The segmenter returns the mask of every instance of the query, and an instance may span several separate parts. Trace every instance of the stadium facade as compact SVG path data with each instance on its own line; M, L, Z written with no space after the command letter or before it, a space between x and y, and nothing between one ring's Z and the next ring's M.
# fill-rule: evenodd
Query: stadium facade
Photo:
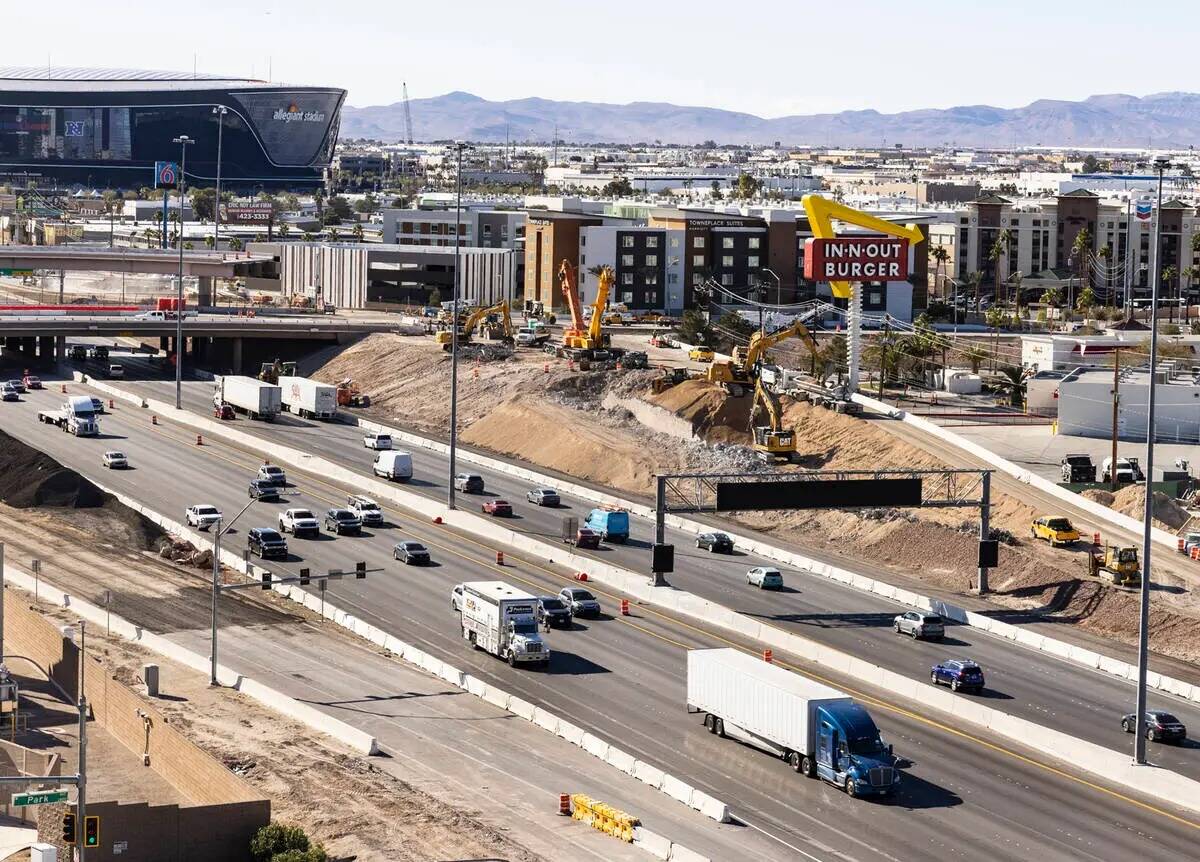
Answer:
M223 123L220 157L222 189L253 191L259 189L311 189L320 183L333 155L345 91L333 88L293 86L232 77L121 69L0 67L0 184L127 189L153 185L155 161L179 161L180 147L172 139L185 135L196 142L187 151L187 184L211 187L217 181L218 123ZM224 106L223 116L213 109Z

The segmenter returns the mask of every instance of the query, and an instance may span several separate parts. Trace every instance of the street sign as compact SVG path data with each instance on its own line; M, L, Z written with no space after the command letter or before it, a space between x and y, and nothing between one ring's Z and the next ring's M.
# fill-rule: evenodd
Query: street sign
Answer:
M0 268L0 276L9 277L25 277L33 275L33 270L29 269Z
M25 806L57 803L66 801L68 797L68 792L64 790L12 794L11 803L14 806Z
M156 161L154 170L155 172L155 188L161 188L174 187L177 183L178 168L174 162L166 161Z

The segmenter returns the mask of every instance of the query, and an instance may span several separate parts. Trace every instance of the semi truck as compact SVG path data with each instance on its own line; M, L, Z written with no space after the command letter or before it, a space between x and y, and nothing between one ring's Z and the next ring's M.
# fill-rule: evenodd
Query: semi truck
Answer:
M280 376L278 380L283 408L304 418L331 419L337 414L337 387L299 376Z
M37 415L39 422L57 426L66 432L79 436L95 436L99 434L99 423L94 403L89 396L69 396L61 408L39 411Z
M784 759L794 771L810 777L818 777L844 790L849 796L890 795L899 788L900 774L892 746L886 745L867 710L840 691L731 648L687 651L687 708L690 713L703 713L706 730L718 736L733 738Z
M501 581L485 581L463 583L460 610L463 637L474 647L482 649L505 660L511 665L533 663L549 666L550 650L539 634L538 598Z
M253 419L272 421L281 411L281 391L279 386L267 383L248 376L226 375L217 378L213 401L216 408L226 404L238 412L244 413Z

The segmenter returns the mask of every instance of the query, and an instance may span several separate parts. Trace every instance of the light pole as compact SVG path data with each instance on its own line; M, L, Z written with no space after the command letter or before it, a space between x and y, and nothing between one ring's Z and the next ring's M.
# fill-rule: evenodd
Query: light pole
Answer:
M1151 541L1153 506L1153 464L1155 429L1155 375L1157 367L1157 307L1162 275L1160 242L1161 244L1163 176L1169 164L1167 157L1159 155L1153 161L1158 175L1157 206L1155 214L1154 240L1151 251L1152 257L1150 323L1151 328L1146 452L1146 489L1143 519L1142 573L1140 587L1138 654L1138 670L1135 715L1135 748L1134 759L1136 764L1146 764L1146 714L1148 658L1148 639L1151 563Z
M763 267L762 271L770 275L775 280L777 289L776 294L776 304L777 306L781 305L781 279L774 271L767 267Z
M222 105L212 107L212 113L218 117L218 136L217 159L216 188L214 206L214 250L219 251L220 210L221 198L221 177L223 130L223 120L229 109Z
M175 409L181 409L183 342L184 293L183 288L183 228L184 224L183 211L186 192L186 147L194 142L188 136L184 135L173 139L174 143L179 144L181 149L181 157L179 177L180 197L179 201L178 268L175 352L176 391L175 396Z
M461 141L452 146L457 153L455 246L452 289L451 390L449 468L448 497L448 509L455 509L455 489L457 430L457 374L458 352L458 324L460 287L459 283L461 238L462 154L469 146Z
M214 531L214 541L212 567L211 626L210 686L219 686L217 674L218 661L217 657L218 645L217 635L218 599L220 592L220 552L221 538L233 525L248 508L256 502L257 498L251 498L226 526L223 522L223 518L219 519L213 527Z

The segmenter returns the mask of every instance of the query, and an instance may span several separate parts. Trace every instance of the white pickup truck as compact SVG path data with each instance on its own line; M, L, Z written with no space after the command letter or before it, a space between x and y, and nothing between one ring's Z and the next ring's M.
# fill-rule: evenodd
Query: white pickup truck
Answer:
M187 508L185 514L186 521L188 525L203 531L208 529L222 520L222 514L215 506L206 504L199 504Z
M311 510L300 508L290 508L279 515L279 531L285 533L289 532L298 537L306 535L317 536L320 531L320 523Z

